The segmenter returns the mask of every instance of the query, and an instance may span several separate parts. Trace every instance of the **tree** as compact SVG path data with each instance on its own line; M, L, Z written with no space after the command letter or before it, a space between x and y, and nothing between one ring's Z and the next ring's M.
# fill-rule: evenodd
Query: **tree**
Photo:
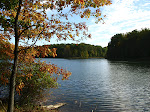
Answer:
M111 4L111 0L65 0L67 1L59 0L44 0L46 1L40 0L15 0L15 2L12 0L2 0L0 3L0 16L1 34L0 38L3 40L8 41L14 38L15 39L15 43L13 51L14 56L13 61L13 65L12 72L10 78L10 93L8 107L8 112L12 112L14 109L14 97L15 87L16 77L18 65L19 63L28 61L28 66L32 66L30 62L34 62L34 56L38 55L39 52L42 52L43 57L50 53L54 55L55 57L55 49L51 50L47 47L43 47L43 49L38 48L40 49L38 51L33 48L38 40L44 40L50 42L51 38L56 36L58 41L59 40L64 40L69 39L74 40L76 41L81 39L75 39L75 36L79 36L79 32L80 34L81 32L83 37L91 37L91 35L87 33L86 34L87 28L87 27L85 23L72 23L68 21L68 15L79 15L82 19L83 17L88 18L92 16L96 17L98 22L103 19L102 18L100 8L102 6ZM48 10L55 10L58 12L55 14L51 14L49 18L46 12ZM67 12L63 12L63 8L71 6L70 10ZM66 22L62 21L58 18L62 18L66 19ZM21 43L25 46L19 46L19 43ZM90 7L96 8L95 9L90 9ZM22 57L27 57L25 56L29 57L26 59ZM31 78L31 73L30 76Z
M71 55L70 45L66 45L64 49L64 56L65 58L69 58Z
M75 44L71 43L73 44L51 44L49 48L56 48L57 50L57 57L55 58L82 58L97 57L105 57L106 53L107 49L106 51L106 48L102 48L101 46L96 46L88 44L83 43L79 44ZM39 46L42 47L44 46ZM47 56L50 57L52 56Z
M150 49L149 51L150 46L149 44L150 40L149 35L150 37L150 30L148 29L143 29L140 31L134 30L131 32L129 32L125 34L118 34L114 35L111 39L111 41L108 46L107 57L108 59L125 60L131 59L144 58L149 58L150 56Z

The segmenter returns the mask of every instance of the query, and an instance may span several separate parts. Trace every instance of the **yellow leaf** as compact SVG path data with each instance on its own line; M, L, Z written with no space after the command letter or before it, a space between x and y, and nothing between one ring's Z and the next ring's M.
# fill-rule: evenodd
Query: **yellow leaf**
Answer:
M70 34L69 35L72 39L72 34Z
M36 5L36 11L38 8L36 3Z

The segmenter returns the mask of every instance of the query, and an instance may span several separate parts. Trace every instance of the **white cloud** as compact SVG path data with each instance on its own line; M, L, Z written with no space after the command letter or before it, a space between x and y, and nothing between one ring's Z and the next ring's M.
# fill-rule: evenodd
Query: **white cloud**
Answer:
M108 6L106 6L101 9L103 14L106 14L106 18L104 18L105 24L99 23L100 24L95 24L95 19L93 19L91 18L86 21L86 20L87 19L82 19L79 17L74 17L69 19L69 21L81 22L85 21L87 22L87 24L89 27L89 33L93 34L92 35L92 39L83 40L82 42L84 42L90 44L105 46L107 46L112 36L118 33L124 33L129 32L136 29L139 30L142 28L150 28L150 1L148 0L112 0L112 5ZM53 11L47 10L47 13L55 13L55 11ZM64 11L64 12L66 11L67 13L69 7L67 7ZM67 41L65 41L65 43L72 43L73 42ZM52 39L52 43L56 43L56 41ZM64 43L62 40L60 43Z
M150 4L150 3L146 3L142 6L146 7L144 6L149 6Z
M102 13L107 15L106 19L104 19L104 20L106 24L100 24L102 23L96 24L95 25L93 19L89 24L88 22L89 27L89 31L92 35L93 40L90 40L91 42L96 44L99 43L103 46L107 46L107 44L112 36L118 33L124 33L129 32L135 29L139 30L142 28L146 28L144 27L150 28L150 10L147 9L142 6L143 4L150 7L150 2L142 0L113 0L113 4L110 6L106 6L102 9ZM99 42L96 41L98 40ZM104 39L105 38L107 39Z

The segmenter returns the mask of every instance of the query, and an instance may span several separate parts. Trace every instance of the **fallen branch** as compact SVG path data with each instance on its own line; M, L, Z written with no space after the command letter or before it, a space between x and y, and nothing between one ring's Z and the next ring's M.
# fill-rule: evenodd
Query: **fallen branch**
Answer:
M50 110L57 109L67 104L65 103L58 103L54 105L42 106L43 108L50 109Z

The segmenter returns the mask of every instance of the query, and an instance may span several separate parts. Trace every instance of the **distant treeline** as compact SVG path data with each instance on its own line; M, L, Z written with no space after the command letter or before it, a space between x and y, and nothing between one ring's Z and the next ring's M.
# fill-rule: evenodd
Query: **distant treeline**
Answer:
M96 46L88 44L82 43L80 44L55 44L49 45L49 48L57 48L57 57L55 58L90 58L95 57L93 58L98 57L104 57L106 54L107 48L103 48L100 46ZM48 57L50 57L49 55Z
M150 29L144 29L140 31L135 30L131 32L124 34L117 34L112 37L111 40L108 45L107 57L108 59L117 60L122 60L135 59L150 58Z

